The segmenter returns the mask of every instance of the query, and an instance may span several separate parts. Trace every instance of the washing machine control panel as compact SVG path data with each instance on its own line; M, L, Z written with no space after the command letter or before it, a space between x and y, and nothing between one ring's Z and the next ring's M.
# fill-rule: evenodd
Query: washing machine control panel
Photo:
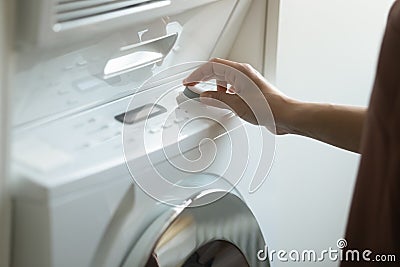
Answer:
M33 128L21 131L16 133L13 156L18 164L31 171L37 173L42 177L47 176L51 179L60 176L64 177L78 175L77 170L93 169L97 167L112 164L119 164L125 160L131 160L138 159L159 150L182 141L180 149L187 150L197 146L203 138L215 138L227 131L226 127L221 127L220 122L232 128L236 127L239 119L229 110L208 106L194 99L189 98L183 93L185 89L180 80L169 84L159 86L78 114ZM202 85L203 90L216 90L215 84Z

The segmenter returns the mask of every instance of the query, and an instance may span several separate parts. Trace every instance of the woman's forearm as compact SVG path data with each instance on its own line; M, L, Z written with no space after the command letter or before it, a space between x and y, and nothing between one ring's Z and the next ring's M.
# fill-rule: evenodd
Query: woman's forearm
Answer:
M256 101L250 106L245 100L246 94L243 92L261 91L273 114L275 121L275 127L271 127L266 122L267 129L277 134L297 134L313 138L333 145L342 148L356 152L359 152L363 125L366 112L366 108L343 106L327 104L307 103L294 100L288 97L283 94L250 65L231 61L223 59L213 59L198 68L184 80L184 85L194 85L201 81L205 81L215 78L222 84L230 84L232 89L229 94L224 86L218 86L218 91L209 91L202 94L201 97L202 102L210 104L216 101L224 103L224 105L229 107L243 119L251 123L260 124L260 122L254 114L254 110L258 110L257 104L264 104L264 101ZM209 99L213 99L213 101L206 101Z
M367 109L362 107L345 106L328 104L308 103L294 101L291 104L290 112L288 113L286 125L288 133L297 134L313 138L350 151L359 152L362 132L365 117Z

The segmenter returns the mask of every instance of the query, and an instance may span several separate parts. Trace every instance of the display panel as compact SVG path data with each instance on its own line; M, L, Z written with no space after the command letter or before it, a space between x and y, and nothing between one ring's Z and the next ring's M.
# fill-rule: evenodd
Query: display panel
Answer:
M148 119L166 112L168 110L167 109L160 105L156 104L147 104L140 107L121 114L115 116L115 119L123 123L128 124L132 124Z

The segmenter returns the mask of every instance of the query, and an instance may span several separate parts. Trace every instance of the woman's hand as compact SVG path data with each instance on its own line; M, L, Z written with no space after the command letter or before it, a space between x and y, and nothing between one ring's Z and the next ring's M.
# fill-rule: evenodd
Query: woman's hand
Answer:
M202 81L207 81L213 79L217 79L217 91L208 91L201 94L200 99L202 102L210 105L222 107L228 107L243 119L253 124L264 124L262 118L267 116L266 112L270 110L275 120L276 129L272 129L271 124L267 122L265 126L274 133L281 134L285 134L290 132L285 119L289 116L290 106L293 101L287 97L272 85L258 72L250 64L238 63L227 60L215 58L204 64L196 70L183 81L184 85L188 86L192 86ZM263 110L258 117L257 110ZM217 105L220 100L222 105ZM231 87L227 88L228 83Z

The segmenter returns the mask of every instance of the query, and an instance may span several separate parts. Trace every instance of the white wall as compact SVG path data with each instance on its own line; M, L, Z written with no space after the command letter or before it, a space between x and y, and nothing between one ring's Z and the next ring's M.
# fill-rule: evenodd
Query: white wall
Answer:
M280 8L279 32L276 77L276 84L284 93L292 97L309 101L338 103L356 105L367 105L374 77L376 61L388 10L393 0L282 0ZM336 248L336 241L343 236L359 160L359 156L306 138L295 136L284 136L277 139L276 158L269 177L264 185L252 198L253 207L267 236L270 249L285 249L289 251L293 249L315 249L319 251L332 247ZM323 263L315 263L315 266L337 266L337 263L327 261ZM272 266L280 266L295 264L275 261ZM310 266L314 263L297 263L297 266Z

